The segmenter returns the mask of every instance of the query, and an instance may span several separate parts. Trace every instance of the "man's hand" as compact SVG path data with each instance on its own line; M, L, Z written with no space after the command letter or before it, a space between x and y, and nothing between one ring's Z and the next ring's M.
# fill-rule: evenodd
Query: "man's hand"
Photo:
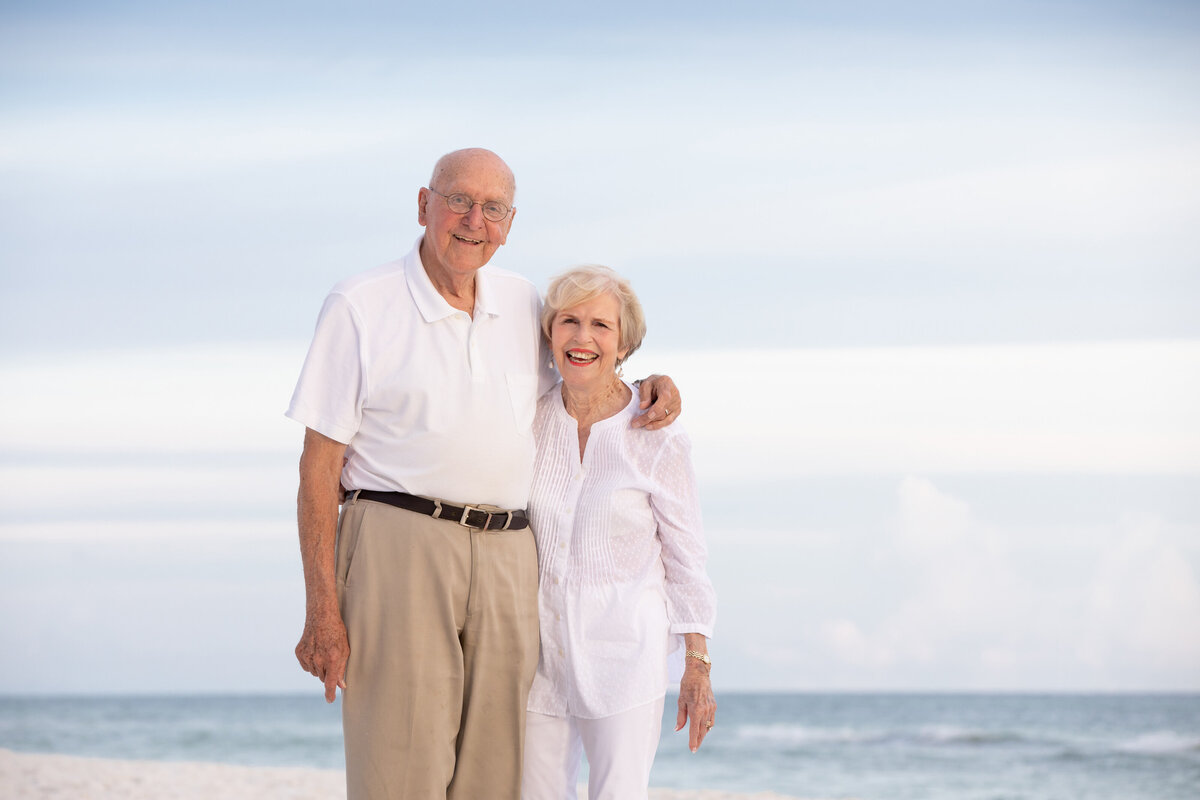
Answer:
M345 670L350 650L345 627L338 613L311 614L307 616L302 637L294 652L302 668L322 681L325 686L325 697L328 703L334 702L337 687L345 690Z
M649 430L656 430L672 423L677 419L681 411L681 401L677 387L669 376L652 375L639 381L641 399L640 408L649 410L633 419L632 426L636 428L644 427Z

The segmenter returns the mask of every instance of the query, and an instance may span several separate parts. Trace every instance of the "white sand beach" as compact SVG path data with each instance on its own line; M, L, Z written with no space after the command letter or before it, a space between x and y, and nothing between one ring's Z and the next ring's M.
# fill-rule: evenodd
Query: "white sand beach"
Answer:
M32 800L43 798L62 800L255 800L345 800L344 772L335 770L296 768L246 767L206 763L127 761L56 755L24 754L0 749L0 796L6 800ZM738 794L718 791L690 791L651 789L650 800L795 800L771 793Z

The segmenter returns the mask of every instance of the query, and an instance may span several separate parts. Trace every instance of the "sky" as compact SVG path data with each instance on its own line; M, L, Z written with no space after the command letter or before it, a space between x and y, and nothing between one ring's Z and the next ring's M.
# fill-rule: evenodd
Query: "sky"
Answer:
M341 278L403 255L419 235L414 201L438 155L461 146L489 146L513 166L518 185L513 233L492 262L538 283L575 263L606 263L631 278L646 308L649 332L628 373L668 372L680 385L701 488L719 613L712 649L716 691L945 690L1200 691L1200 184L1200 8L1183 2L868 3L614 4L579 11L556 4L456 4L456 16L393 4L5 3L0 15L0 600L0 692L316 692L291 655L303 622L303 591L293 513L301 429L283 417L324 293Z

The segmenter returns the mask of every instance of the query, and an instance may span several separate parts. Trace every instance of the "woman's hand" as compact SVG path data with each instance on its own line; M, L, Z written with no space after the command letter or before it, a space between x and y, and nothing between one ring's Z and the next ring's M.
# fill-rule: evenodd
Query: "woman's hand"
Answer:
M687 664L680 686L676 731L680 731L690 718L689 745L691 752L696 752L707 734L715 723L716 703L712 690L708 667L698 660L687 658Z

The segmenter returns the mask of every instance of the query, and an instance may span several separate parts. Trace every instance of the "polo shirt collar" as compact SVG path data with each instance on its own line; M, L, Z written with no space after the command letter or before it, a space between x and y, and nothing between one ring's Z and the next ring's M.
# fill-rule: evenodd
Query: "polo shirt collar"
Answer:
M453 307L439 293L426 272L420 257L420 245L423 238L419 238L405 261L405 276L416 305L425 321L430 323L459 314L460 310ZM499 317L500 312L495 296L495 289L488 270L484 267L475 272L475 312Z

